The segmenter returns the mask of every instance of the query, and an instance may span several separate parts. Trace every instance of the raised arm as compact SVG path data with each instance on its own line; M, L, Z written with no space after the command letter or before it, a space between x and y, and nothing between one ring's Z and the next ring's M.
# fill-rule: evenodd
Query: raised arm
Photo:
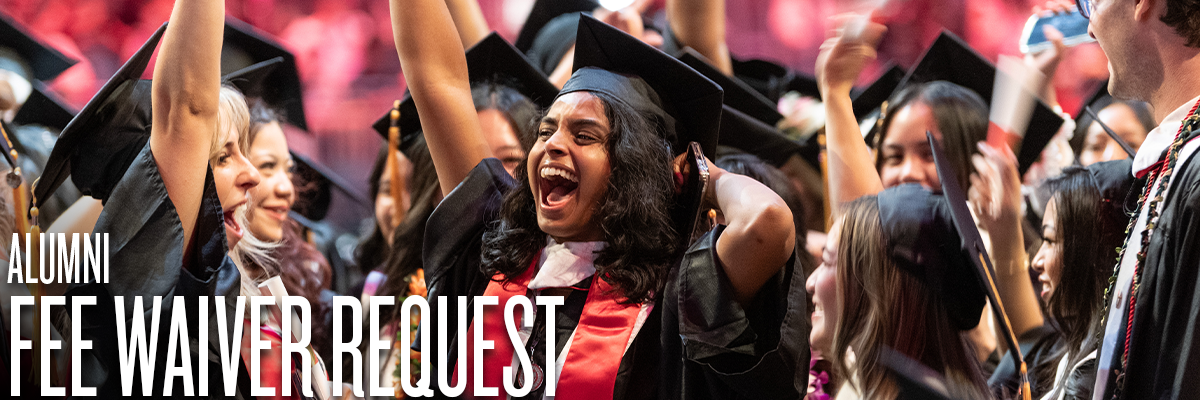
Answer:
M835 217L841 214L843 204L865 195L875 194L883 190L882 182L873 162L869 147L863 139L853 112L850 91L855 80L867 62L876 56L875 47L887 28L879 24L869 23L853 35L845 35L845 29L839 28L836 35L826 40L821 47L816 66L819 88L823 97L826 113L826 126L825 130L828 159L827 173L828 177L829 200L832 210L831 215ZM859 17L849 17L843 21Z
M471 96L465 55L452 18L443 0L390 0L392 21L396 45L405 79L421 116L421 124L437 173L442 193L450 193L481 160L491 156L490 149L483 137Z
M778 272L791 255L795 245L795 228L790 210L782 199L774 192L763 184L748 177L724 171L710 162L709 204L716 204L727 226L716 242L716 252L721 265L732 285L738 301L744 305L748 304L766 281Z
M220 83L220 52L222 44L224 21L224 2L220 0L176 0L155 66L152 93L153 122L150 145L169 197L175 206L183 227L185 248L189 248L200 206L209 158L209 150L217 124Z
M1029 263L1025 249L1020 219L1023 199L1016 157L1008 147L994 148L984 143L978 143L980 154L971 156L976 172L970 176L971 185L967 196L973 204L977 218L989 233L990 253L996 273L998 294L1005 308L1012 330L1018 337L1032 329L1044 324L1043 314L1028 274Z
M726 41L725 16L725 0L668 0L666 4L667 17L671 28L677 39L683 46L691 47L714 63L719 70L726 75L733 75L732 63Z
M445 0L449 11L456 27L464 49L467 49L485 38L490 32L490 30L477 0Z

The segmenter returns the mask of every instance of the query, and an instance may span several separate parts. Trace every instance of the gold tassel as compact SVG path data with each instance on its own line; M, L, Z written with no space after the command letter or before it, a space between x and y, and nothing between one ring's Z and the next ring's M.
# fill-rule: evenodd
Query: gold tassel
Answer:
M821 181L825 184L826 189L823 201L825 228L826 233L830 230L833 222L831 212L832 211L830 198L831 194L829 187L828 167L826 143L825 128L822 128L816 132L819 149L819 154L818 159L821 177Z
M29 383L35 383L40 382L39 370L36 366L40 365L40 355L41 321L40 302L41 298L44 294L40 279L41 273L39 252L34 251L40 244L39 236L40 230L35 227L31 228L23 210L27 207L25 191L26 187L20 174L21 172L18 166L18 153L14 150L7 131L0 125L0 134L10 150L9 155L12 161L12 170L7 178L10 186L16 185L12 189L15 232L28 232L32 234L32 241L25 250L31 256L29 266L35 272L30 276L26 276L25 284L30 293L35 299L32 316L33 333L32 368L28 371ZM57 382L57 374L51 374L52 384ZM36 213L36 207L32 211Z
M396 100L393 105L393 109L390 114L390 127L388 133L388 137L387 170L390 176L390 194L393 200L396 211L395 217L392 221L392 228L397 227L404 218L405 211L402 207L401 201L402 195L406 185L403 175L400 171L400 167L398 153L400 146L400 132L399 127L400 109L400 101Z

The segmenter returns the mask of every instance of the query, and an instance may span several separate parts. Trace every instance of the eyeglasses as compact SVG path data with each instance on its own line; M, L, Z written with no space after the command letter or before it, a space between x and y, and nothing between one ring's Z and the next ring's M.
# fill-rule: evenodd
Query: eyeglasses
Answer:
M1089 20L1091 15L1092 9L1092 0L1076 0L1076 3L1078 10L1083 17Z

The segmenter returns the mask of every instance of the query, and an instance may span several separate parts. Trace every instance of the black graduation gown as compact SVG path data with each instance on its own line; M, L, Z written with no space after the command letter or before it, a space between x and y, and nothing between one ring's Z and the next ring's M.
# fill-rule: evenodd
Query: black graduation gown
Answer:
M118 353L114 296L125 296L126 328L132 330L133 296L142 296L145 311L146 333L150 334L153 296L162 296L157 349L151 356L155 358L154 378L150 380L154 396L161 396L166 384L172 384L172 397L184 397L182 378L164 384L166 357L174 299L179 296L185 299L193 376L198 379L192 384L199 394L197 362L209 362L209 397L226 398L221 380L219 336L213 296L226 297L227 337L231 337L233 324L241 324L240 318L234 314L234 305L240 289L240 273L226 254L226 242L221 205L217 197L211 168L206 175L204 195L194 233L195 240L188 269L182 268L184 248L182 224L167 191L147 142L113 190L94 229L94 233L109 233L110 283L73 284L67 291L69 305L74 296L97 296L97 306L84 306L80 314L70 316L82 322L82 331L72 333L92 342L92 349L82 351L81 358L73 361L82 364L82 379L84 386L96 387L100 398L115 398L121 395L121 374ZM198 296L209 296L208 344L197 347L199 328ZM247 380L243 366L239 368L238 398L245 398ZM141 369L137 366L132 395L141 397ZM181 362L177 351L176 366ZM241 365L240 352L236 357Z
M1172 186L1160 210L1159 221L1148 247L1136 304L1123 399L1200 399L1200 331L1200 262L1200 165L1194 153L1189 159L1178 161ZM1119 367L1121 348L1117 347L1114 365ZM1200 129L1187 134L1193 139L1200 135ZM1110 395L1114 385L1111 381L1108 386ZM1131 240L1141 240L1136 236Z
M688 249L679 266L672 270L666 287L656 299L655 307L621 361L615 386L614 399L732 399L801 398L806 391L809 356L808 336L809 324L803 273L794 255L783 269L760 290L750 310L745 310L734 300L731 286L716 259L715 243L724 227L719 227L706 234ZM430 295L431 325L421 333L433 335L431 342L436 346L437 332L448 329L449 353L444 355L429 351L435 369L444 362L449 369L456 361L457 304L455 296L481 296L490 280L480 269L482 236L486 228L497 219L503 195L517 185L497 159L485 159L441 203L430 217L426 231L423 261ZM448 296L448 310L438 310L438 296ZM446 312L448 325L439 327L437 314Z

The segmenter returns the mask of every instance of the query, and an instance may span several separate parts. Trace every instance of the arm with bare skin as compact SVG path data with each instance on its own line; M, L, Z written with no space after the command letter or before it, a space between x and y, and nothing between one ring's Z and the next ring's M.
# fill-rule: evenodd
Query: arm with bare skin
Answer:
M483 137L472 99L465 55L451 15L443 0L390 0L391 14L396 45L404 75L421 117L421 124L437 173L442 193L450 193L480 161L492 155Z
M719 70L726 75L733 76L732 62L726 41L725 16L725 0L668 0L666 4L667 17L676 39L684 46L691 47L714 63Z
M200 207L209 159L209 150L217 124L220 83L220 55L224 25L224 2L220 0L176 0L155 65L152 87L153 123L149 143L169 197L176 209L182 225L185 249L189 249Z
M819 87L825 103L826 115L826 134L828 158L828 192L833 218L841 214L843 204L865 195L875 194L883 190L882 182L873 162L869 147L862 137L853 110L850 93L853 83L868 61L876 57L875 47L886 30L884 26L868 22L860 35L844 36L844 28L839 28L821 47L816 68ZM858 17L845 18L839 25L844 27L849 19Z
M468 49L486 37L491 32L479 4L476 0L446 0L446 4L459 35L464 49Z
M1020 220L1022 198L1016 157L1008 147L996 149L984 143L979 143L980 154L972 156L972 162L977 172L970 176L971 185L967 196L973 204L978 218L988 232L991 245L991 257L995 267L998 293L1013 331L1018 337L1030 330L1044 324L1044 317L1028 273L1028 257L1025 250Z
M748 305L766 282L781 269L795 249L795 230L790 209L778 195L760 182L745 176L725 171L706 159L710 175L702 209L716 208L726 227L716 242L716 253L720 264L733 288L736 300L743 305ZM676 157L675 164L678 171L687 154Z

